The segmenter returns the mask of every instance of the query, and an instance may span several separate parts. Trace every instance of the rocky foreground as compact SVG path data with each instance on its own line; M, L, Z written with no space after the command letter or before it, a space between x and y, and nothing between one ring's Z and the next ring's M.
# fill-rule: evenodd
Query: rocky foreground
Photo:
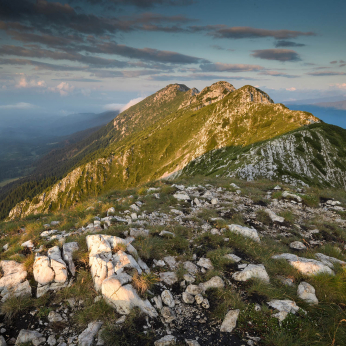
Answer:
M72 211L30 220L0 224L2 253L0 265L2 270L0 281L1 313L0 345L26 344L55 346L76 345L88 346L95 345L298 345L342 345L346 336L344 325L346 302L346 233L345 208L346 195L342 192L304 190L271 183L245 183L222 181L171 183L158 182L151 187L111 194L78 206ZM341 201L327 196L339 194Z

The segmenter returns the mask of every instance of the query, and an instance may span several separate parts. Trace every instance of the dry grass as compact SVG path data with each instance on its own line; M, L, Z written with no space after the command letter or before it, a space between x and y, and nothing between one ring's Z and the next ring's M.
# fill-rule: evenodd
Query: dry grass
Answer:
M158 278L155 274L151 273L142 273L140 276L137 271L133 276L132 281L133 285L140 293L142 295L156 283L160 280Z

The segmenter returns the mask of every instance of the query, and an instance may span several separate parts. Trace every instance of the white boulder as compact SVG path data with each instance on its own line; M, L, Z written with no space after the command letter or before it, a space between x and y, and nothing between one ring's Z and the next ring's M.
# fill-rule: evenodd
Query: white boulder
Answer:
M220 331L223 332L232 332L233 330L236 326L237 320L239 316L240 310L238 309L234 310L232 310L228 311L224 319L220 328Z
M297 269L297 270L306 275L315 275L321 273L325 273L329 274L334 275L334 274L333 270L326 265L319 261L313 259L309 259L301 257L299 257L293 254L287 253L282 253L284 254L276 255L272 256L273 259L284 259L288 261L291 265Z
M227 226L230 231L243 236L251 239L257 242L260 242L260 239L258 233L256 229L252 228L245 227L240 225L233 224Z
M232 275L232 278L237 281L246 281L250 279L255 278L268 282L270 281L269 276L266 271L264 265L260 264L259 265L249 264L250 265L246 266L244 270L237 272Z
M313 286L306 282L301 282L298 287L297 292L298 297L306 301L307 303L312 304L318 304L318 300L315 294L315 289Z

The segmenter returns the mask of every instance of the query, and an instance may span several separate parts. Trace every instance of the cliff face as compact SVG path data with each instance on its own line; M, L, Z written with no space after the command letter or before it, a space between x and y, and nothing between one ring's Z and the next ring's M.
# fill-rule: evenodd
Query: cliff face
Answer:
M320 120L307 112L292 111L280 104L275 104L267 94L251 86L246 86L237 90L229 83L220 82L204 89L200 93L181 85L170 85L121 114L114 123L118 126L116 133L104 148L97 151L97 158L79 166L60 181L32 200L27 200L20 203L12 210L9 217L14 218L64 208L90 195L95 195L112 189L133 187L146 182L175 174L181 170L192 161L215 149L247 146L262 141L268 140L303 126Z
M213 151L199 157L184 168L179 174L192 176L197 174L236 177L250 181L263 178L280 181L301 186L314 185L340 187L346 190L346 164L345 139L346 131L335 126L324 124L319 124L301 128L289 134L285 134L263 143L257 143L243 148L237 147L231 147Z

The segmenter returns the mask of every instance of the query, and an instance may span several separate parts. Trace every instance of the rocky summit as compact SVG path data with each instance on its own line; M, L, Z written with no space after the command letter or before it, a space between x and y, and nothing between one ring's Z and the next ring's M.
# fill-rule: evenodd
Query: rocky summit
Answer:
M346 192L340 189L296 186L278 181L265 180L248 182L224 175L216 177L189 176L152 182L132 189L112 190L106 194L80 202L68 209L1 223L0 334L1 345L97 346L106 345L153 345L157 346L178 345L344 345L346 334L345 313L346 295Z

